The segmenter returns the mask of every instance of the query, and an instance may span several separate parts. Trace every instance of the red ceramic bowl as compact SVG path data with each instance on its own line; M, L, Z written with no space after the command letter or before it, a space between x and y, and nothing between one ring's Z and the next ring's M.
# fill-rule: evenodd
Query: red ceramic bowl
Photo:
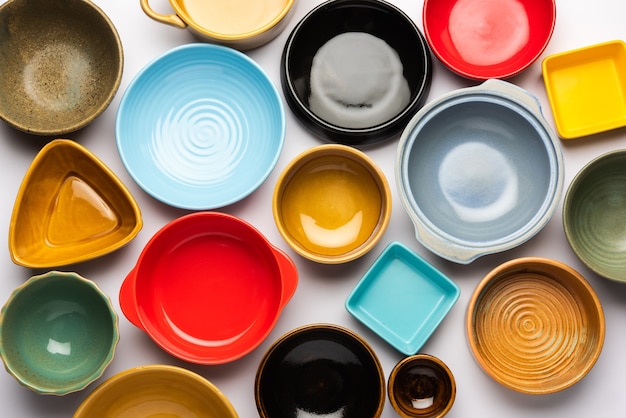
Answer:
M277 321L282 310L295 291L297 284L297 270L291 259L267 240L260 232L246 222L234 216L215 212L195 212L172 221L157 232L145 246L135 267L124 280L119 295L122 311L131 323L143 330L165 351L183 360L199 364L221 364L240 358L254 349L265 339Z
M435 56L449 69L466 78L482 80L493 78L506 79L519 73L532 64L543 52L551 39L556 19L556 8L554 0L425 0L423 7L423 24L425 37Z

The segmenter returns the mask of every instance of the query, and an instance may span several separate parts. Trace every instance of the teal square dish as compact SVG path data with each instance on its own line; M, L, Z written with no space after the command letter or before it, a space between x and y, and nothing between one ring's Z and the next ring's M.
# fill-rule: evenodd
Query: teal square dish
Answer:
M347 311L398 350L407 355L416 354L457 301L460 295L460 288L451 280L411 250L399 242L392 242L385 249L355 287L346 300L345 307Z

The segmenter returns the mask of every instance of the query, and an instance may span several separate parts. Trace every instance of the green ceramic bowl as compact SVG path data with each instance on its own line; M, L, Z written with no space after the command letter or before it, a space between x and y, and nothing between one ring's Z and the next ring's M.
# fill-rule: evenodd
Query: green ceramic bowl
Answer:
M572 181L566 193L563 208L563 225L568 242L574 252L582 262L599 275L618 282L626 282L626 224L623 217L626 212L626 150L619 150L604 154L592 160L579 171Z
M108 297L93 282L74 273L52 272L32 277L12 293L0 312L0 353L6 369L21 384L40 394L62 395L81 390L101 376L112 359L119 339L118 318Z

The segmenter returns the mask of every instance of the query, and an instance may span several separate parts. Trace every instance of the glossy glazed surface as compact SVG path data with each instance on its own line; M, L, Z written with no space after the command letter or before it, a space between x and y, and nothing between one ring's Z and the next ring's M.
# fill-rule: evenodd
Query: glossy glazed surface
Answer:
M326 263L346 262L361 256L374 246L386 229L391 208L391 198L387 180L372 160L360 151L341 145L323 145L314 147L293 159L285 169L276 185L273 204L275 221L280 232L292 248L301 255L315 261Z
M140 256L136 266L126 278L120 291L120 304L125 315L132 323L142 329L164 350L181 359L200 364L217 364L232 361L248 353L264 340L277 321L282 309L294 293L297 285L297 273L295 265L282 251L274 247L252 226L234 216L215 212L197 212L179 218L166 225L151 238Z
M348 311L398 350L406 355L412 355L418 352L459 298L460 290L455 283L407 247L398 242L392 242L384 250L357 284L348 297L345 304Z
M452 409L456 396L456 381L451 371L445 363L437 357L427 354L419 354L405 358L396 364L390 373L388 384L388 393L391 404L396 412L403 418L442 418Z
M560 145L555 134L543 117L537 102L522 90L507 82L496 80L490 80L477 87L461 89L443 96L424 107L411 121L405 130L399 144L396 177L403 204L416 226L417 238L427 247L440 256L459 263L468 263L480 256L513 248L536 234L552 216L561 196L563 185L563 165Z
M378 359L367 343L351 331L345 328L333 325L317 325L313 324L292 330L273 343L259 365L255 381L255 397L259 413L262 418L282 417L286 418L317 417L350 418L379 417L383 408L385 397L385 383L381 366Z
M593 134L608 130L626 126L626 98L622 92L626 89L626 43L620 39L550 55L544 59L542 65L544 82L558 133L565 140Z
M7 371L17 379L19 383L38 393L60 395L81 390L102 375L113 358L119 338L118 319L109 299L92 281L85 279L74 273L53 272L32 277L14 291L3 307L0 319L0 353Z
M126 90L119 107L116 126L117 146L125 168L140 187L153 197L172 206L195 210L212 209L228 205L245 198L262 184L272 171L282 151L285 133L285 114L278 92L261 67L241 52L223 46L196 43L180 46L164 53L143 68Z
M181 28L190 28L192 33L200 40L217 43L243 50L251 49L261 46L276 37L283 29L291 14L295 0L233 0L226 2L221 1L191 0L171 0L170 3L174 10L175 14L163 14L153 9L148 0L139 0L143 11L151 18L159 22Z
M522 258L508 261L496 267L483 278L472 295L467 309L466 330L470 346L475 358L486 373L504 386L523 393L536 394L552 393L566 389L581 380L595 364L603 348L605 333L605 320L603 310L596 293L584 277L567 265L554 260L538 258Z
M529 0L428 0L424 2L422 21L426 38L435 56L448 68L458 74L471 79L508 78L521 72L534 62L546 48L552 36L556 20L556 8L554 0L533 1Z
M86 397L74 414L72 418L92 418L96 416L105 416L109 418L124 418L129 417L138 418L161 417L193 418L204 417L238 418L238 414L226 396L212 383L196 373L179 367L163 365L150 365L137 367L120 372L104 382Z
M427 44L420 30L404 12L389 3L376 0L330 0L315 7L294 27L284 47L281 62L281 82L286 101L295 115L305 128L322 139L344 144L358 144L379 142L389 139L401 131L414 112L422 106L426 99L430 90L432 75L432 65ZM320 48L336 36L348 32L367 33L383 41L397 54L403 68L403 74L407 79L410 92L409 103L387 120L371 126L357 128L339 124L336 120L330 121L323 119L311 110L309 100L311 93L311 74L313 61ZM374 63L369 63L353 69L357 72L352 77L361 77L368 80L378 75L372 73L375 67ZM335 74L329 80L340 81L343 76ZM382 67L389 67L388 62ZM342 82L350 83L351 79Z
M59 135L75 131L89 124L107 108L118 90L123 72L123 50L116 28L105 13L90 1L72 0L61 2L52 2L44 0L11 0L0 6L0 29L2 33L0 45L0 73L4 74L0 81L0 118L19 130L38 135Z
M62 266L88 260L112 252L132 240L141 229L143 224L140 209L130 192L114 173L90 151L74 141L58 139L50 142L40 150L25 175L14 204L9 231L9 249L12 260L17 264L35 268Z
M626 228L624 224L624 215L626 208L626 151L618 150L601 155L592 160L577 173L567 190L563 206L563 226L569 245L582 262L599 275L618 282L626 282Z

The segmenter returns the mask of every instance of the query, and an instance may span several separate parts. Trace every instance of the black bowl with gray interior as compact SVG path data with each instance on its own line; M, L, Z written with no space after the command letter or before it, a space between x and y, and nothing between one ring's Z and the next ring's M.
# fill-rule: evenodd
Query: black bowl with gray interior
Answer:
M429 48L421 31L404 12L392 4L379 0L331 0L318 5L299 21L289 36L282 53L280 72L282 88L289 107L304 127L318 137L330 142L352 145L377 143L391 138L400 132L417 110L423 106L430 90L433 67Z

